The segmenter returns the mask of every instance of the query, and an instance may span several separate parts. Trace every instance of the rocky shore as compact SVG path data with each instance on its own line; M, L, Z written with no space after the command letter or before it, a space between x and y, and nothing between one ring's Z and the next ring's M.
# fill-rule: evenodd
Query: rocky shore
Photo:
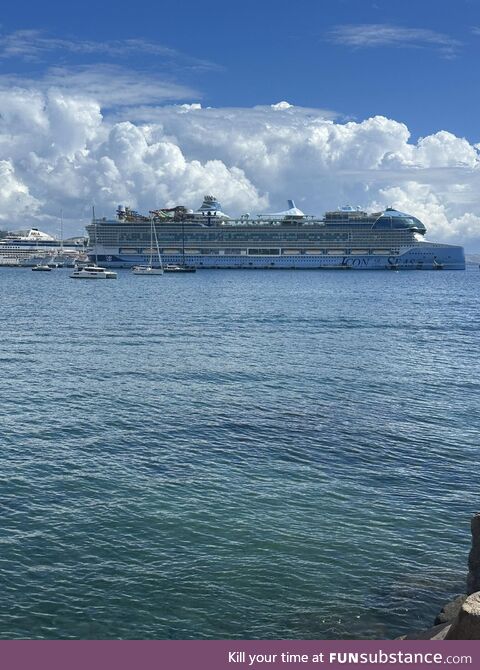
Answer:
M466 588L466 594L460 595L452 601L446 604L436 618L432 628L402 636L398 639L416 640L424 640L428 639L437 640L449 639L462 640L480 640L480 513L476 513L472 518L471 522L472 544L468 560L468 572Z

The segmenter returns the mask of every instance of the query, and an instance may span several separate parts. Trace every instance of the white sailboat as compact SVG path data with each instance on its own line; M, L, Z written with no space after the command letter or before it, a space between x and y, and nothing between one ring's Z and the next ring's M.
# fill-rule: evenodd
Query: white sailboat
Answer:
M150 257L148 265L144 265L134 266L132 270L133 274L146 276L155 275L163 275L164 271L155 227L153 218L151 218L150 223L151 223L150 250ZM158 266L153 267L153 240L155 240L156 250L157 252Z

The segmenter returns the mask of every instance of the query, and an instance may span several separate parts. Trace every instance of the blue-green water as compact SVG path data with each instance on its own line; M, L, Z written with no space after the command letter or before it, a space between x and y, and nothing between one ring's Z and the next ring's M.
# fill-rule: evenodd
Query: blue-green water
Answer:
M45 273L3 268L0 272L1 445L0 460L0 638L291 638L392 637L429 624L448 596L463 590L471 513L479 508L478 474L480 414L479 327L480 272L318 272L204 271L185 276L139 277L121 271L117 281L83 282L70 280L68 269Z

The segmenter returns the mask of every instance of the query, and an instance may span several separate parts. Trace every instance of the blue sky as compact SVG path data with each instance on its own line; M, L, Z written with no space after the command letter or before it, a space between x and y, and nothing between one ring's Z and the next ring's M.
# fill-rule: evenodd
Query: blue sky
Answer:
M2 10L2 32L4 36L24 30L35 30L53 49L44 48L35 61L13 56L0 60L0 73L38 76L47 66L113 63L158 76L182 86L205 105L220 107L268 104L284 99L296 105L334 110L343 117L358 119L380 114L406 123L415 138L445 128L476 143L480 140L478 125L478 100L480 85L477 64L480 51L480 8L478 0L420 0L416 2L389 0L267 0L217 1L163 0L155 3L142 0L70 3L46 0L42 2L7 3ZM136 39L173 50L176 54L152 53L147 49L120 53L71 51L53 48L55 39L67 41L105 43Z
M0 228L16 229L28 222L46 230L57 230L59 211L63 210L67 232L82 234L94 202L98 214L110 216L119 202L143 211L163 205L199 206L204 193L216 194L227 213L279 211L290 197L309 214L351 203L376 212L389 205L422 218L434 240L465 244L467 248L480 251L480 131L478 122L480 27L480 0L241 0L165 0L154 3L140 0L69 3L64 0L21 1L3 6L0 27Z

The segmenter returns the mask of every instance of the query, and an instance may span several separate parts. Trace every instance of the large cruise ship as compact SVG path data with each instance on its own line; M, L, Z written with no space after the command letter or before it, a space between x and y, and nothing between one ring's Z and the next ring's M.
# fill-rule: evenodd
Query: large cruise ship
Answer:
M120 268L147 263L150 254L151 236L151 221L153 220L163 262L177 264L181 263L199 268L290 269L415 269L419 270L446 269L466 269L463 247L423 241L426 227L418 218L389 208L382 212L370 213L351 207L345 207L326 213L323 218L305 215L290 199L288 210L281 212L255 215L245 214L237 218L231 218L223 212L220 203L212 196L205 196L203 203L195 212L182 206L151 211L147 217L120 205L115 219L94 219L87 227L89 239L89 258L109 267Z
M50 235L35 228L30 229L13 232L0 239L0 265L15 266L33 266L47 260L62 262L74 262L84 250L84 238L73 238L66 240L59 240Z

